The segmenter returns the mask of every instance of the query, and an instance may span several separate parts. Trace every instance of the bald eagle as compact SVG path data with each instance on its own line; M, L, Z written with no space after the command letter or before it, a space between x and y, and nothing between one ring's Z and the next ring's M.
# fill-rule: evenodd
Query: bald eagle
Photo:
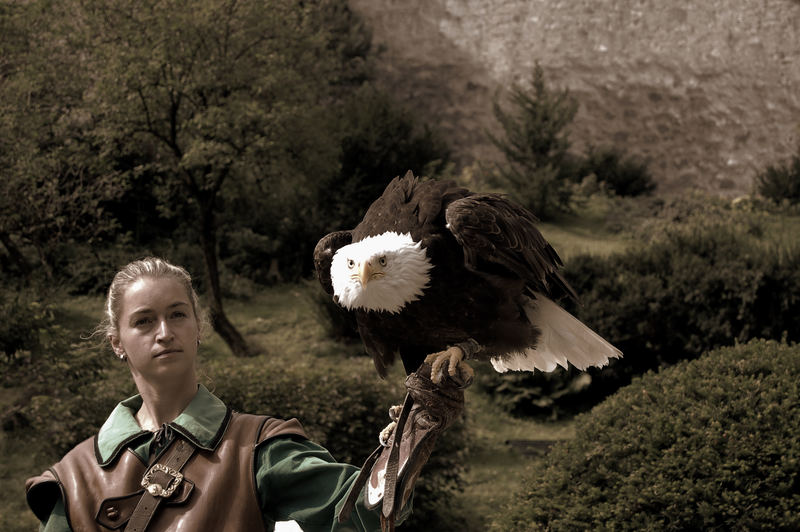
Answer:
M498 194L472 192L449 181L421 181L410 172L392 180L353 230L330 233L319 241L313 254L319 282L338 304L353 312L367 353L371 355L379 375L385 378L388 368L399 355L407 374L414 371L426 360L433 365L434 380L441 379L444 366L452 376L457 368L467 358L489 360L498 373L510 370L549 371L572 364L580 369L607 364L610 358L620 357L622 353L554 302L553 297L578 298L559 271L562 261L535 226L537 219L531 212Z

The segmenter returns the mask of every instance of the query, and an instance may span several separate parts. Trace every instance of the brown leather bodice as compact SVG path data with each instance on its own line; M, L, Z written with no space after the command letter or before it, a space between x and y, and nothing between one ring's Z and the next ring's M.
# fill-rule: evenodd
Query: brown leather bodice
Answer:
M186 479L175 493L160 506L147 531L183 530L246 531L266 530L272 523L265 523L258 502L254 471L255 449L258 444L275 437L291 435L306 437L301 425L295 418L287 421L269 417L232 413L224 433L213 451L197 449L182 471ZM105 467L99 466L95 451L95 436L79 444L47 472L26 482L29 504L40 519L46 519L55 503L59 491L64 500L67 517L73 531L104 531L123 528L142 491L141 480L148 466L129 448L121 452L117 460Z

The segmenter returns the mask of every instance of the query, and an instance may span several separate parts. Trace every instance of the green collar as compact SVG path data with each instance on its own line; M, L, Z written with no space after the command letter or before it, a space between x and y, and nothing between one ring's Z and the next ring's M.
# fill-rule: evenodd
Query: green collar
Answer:
M219 443L230 418L230 412L224 403L210 392L201 383L195 396L185 410L172 421L168 425L201 449L213 451ZM148 444L155 433L141 429L134 416L144 402L138 394L119 403L100 429L95 440L95 453L99 464L104 467L114 462L122 450L129 446L136 449Z

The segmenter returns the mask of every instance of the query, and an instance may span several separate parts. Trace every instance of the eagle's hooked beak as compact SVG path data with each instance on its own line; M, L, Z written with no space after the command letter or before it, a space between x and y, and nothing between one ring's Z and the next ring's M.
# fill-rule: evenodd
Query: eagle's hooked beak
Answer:
M372 276L373 270L369 261L366 261L360 265L359 275L359 279L362 286L366 286Z

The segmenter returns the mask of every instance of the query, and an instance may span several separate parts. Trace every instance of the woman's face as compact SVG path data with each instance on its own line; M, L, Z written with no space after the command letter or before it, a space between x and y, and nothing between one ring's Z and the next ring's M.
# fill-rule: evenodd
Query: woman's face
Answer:
M129 366L135 380L142 379L150 383L160 381L194 377L194 369L197 353L199 333L198 323L186 290L177 280L167 277L157 278L143 277L131 284L123 294L118 326L118 336L111 336L111 344L117 355L126 354Z

